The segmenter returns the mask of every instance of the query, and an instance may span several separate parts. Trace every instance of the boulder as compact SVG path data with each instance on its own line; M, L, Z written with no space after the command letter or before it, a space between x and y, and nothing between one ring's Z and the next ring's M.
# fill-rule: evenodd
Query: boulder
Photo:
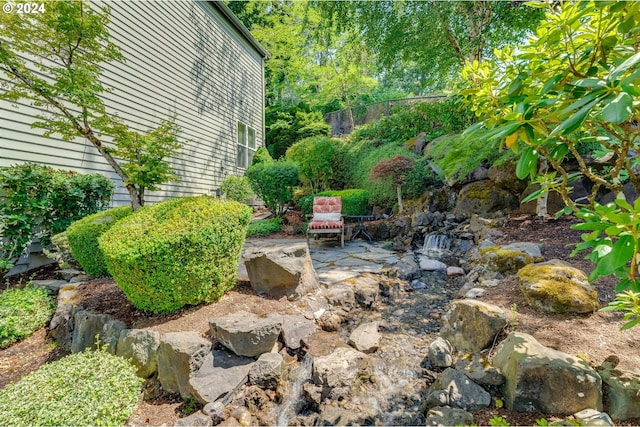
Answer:
M237 355L250 357L259 356L260 354L270 352L279 337L282 327L282 317L277 315L270 315L265 317L261 317L255 314L244 311L240 311L229 315L213 318L209 320L211 336Z
M473 414L461 409L456 408L452 408L448 406L437 406L428 410L426 414L426 426L448 426L469 425L473 425Z
M306 242L284 246L277 246L255 247L247 249L244 254L245 264L252 288L258 294L264 294L278 298L283 296L297 298L318 288L318 278L313 266Z
M284 374L286 367L283 357L277 353L263 353L252 366L249 372L249 381L254 384L264 389L276 390L277 386Z
M48 335L57 341L61 348L70 352L73 330L73 321L75 313L78 310L76 304L79 300L77 285L69 285L60 289L58 294L56 310L49 324L48 331Z
M227 416L225 413L225 404L221 401L217 401L204 405L202 412L206 415L210 417L214 425L217 425L223 421Z
M345 319L337 312L333 310L325 311L319 316L317 320L318 324L322 330L329 332L334 332L338 330L341 326Z
M359 325L356 329L354 329L350 335L348 343L357 350L366 353L374 353L379 347L380 335L378 331L379 322L370 322Z
M208 427L213 425L212 418L201 411L198 411L190 415L179 419L174 422L174 427L187 427L191 426L198 427Z
M505 376L504 394L506 407L511 410L526 412L541 412L545 414L557 414L564 415L573 414L587 408L602 410L601 377L588 363L578 358L562 352L545 347L538 342L531 335L513 331L497 348L493 358L493 363Z
M212 350L204 358L198 369L191 373L188 383L189 392L195 398L204 405L215 401L223 397L237 389L247 382L249 373L255 362L252 358L239 356L220 350Z
M440 337L438 337L429 345L427 353L427 359L431 365L435 367L444 368L451 367L453 364L453 354L454 350L450 343L446 340Z
M445 315L440 333L443 338L447 340L459 351L474 352L478 352L492 344L496 336L507 324L503 310L499 307L494 305L475 300L467 299L452 302L450 309Z
M354 308L356 304L355 293L352 287L347 284L337 284L322 290L321 294L327 301L331 305L335 307L341 307L347 310Z
M359 372L366 367L368 359L367 355L352 348L338 347L330 355L316 357L313 362L312 375L315 384L324 388L349 387L353 385L357 378Z
M421 271L413 253L411 252L400 258L396 265L398 272L398 277L403 280L409 280L416 279L420 277Z
M602 363L599 373L604 383L604 388L608 397L608 414L615 420L621 421L633 418L640 418L640 372L634 372L615 369L618 362L615 356L611 356Z
M474 214L484 215L493 213L497 211L508 210L514 209L518 207L518 198L511 192L498 187L492 182L488 180L482 180L465 185L460 191L458 196L456 205L453 212L456 215L469 215Z
M458 359L455 364L455 368L465 373L465 375L479 385L485 385L496 386L504 384L505 379L501 372L498 369L491 365L484 355L478 354L466 354Z
M480 386L471 381L463 372L450 368L448 368L442 372L428 390L425 406L429 408L436 406L449 406L465 410L472 411L487 407L491 404L491 395Z
M446 272L448 266L442 262L437 260L431 259L424 255L421 255L418 257L419 261L419 266L422 271L441 271Z
M302 342L308 339L312 334L316 332L317 328L314 322L306 318L302 315L282 315L282 336L285 346L293 350L297 350L302 346Z
M488 179L492 181L496 186L515 193L521 193L527 186L528 180L522 180L518 179L515 172L517 163L515 162L506 162L499 165L495 164L490 167L487 173Z
M613 427L615 425L610 416L606 413L597 411L593 409L586 409L574 414L574 418L582 424L580 425L591 426L600 426L605 427L609 426Z
M136 329L124 329L119 335L116 353L117 355L126 359L130 359L137 368L137 375L142 378L148 378L157 372L157 353L160 343L160 334L156 331Z
M74 316L74 325L70 349L72 353L76 353L81 352L87 349L95 349L98 343L107 345L107 349L110 353L115 354L117 341L122 330L126 329L126 325L123 321L116 320L111 316L107 314L97 314L83 310L77 310Z
M377 300L378 300L380 291L380 278L373 275L365 274L355 279L353 286L355 291L355 298L360 307L366 309L370 309Z
M465 275L465 271L462 267L452 266L448 266L446 270L447 276L452 277L460 276L464 276Z
M193 397L192 393L190 389L189 380L193 372L197 371L202 364L205 358L211 352L211 342L201 337L199 333L195 332L173 332L161 335L160 344L158 348L158 379L163 389L167 393L180 393L183 400Z
M523 293L528 304L540 311L555 313L587 313L594 312L599 306L597 291L588 281L587 276L580 270L567 265L553 262L542 263L529 265L519 270L518 275Z
M522 268L527 265L531 264L535 262L534 258L528 254L520 250L509 249L499 246L489 246L481 249L481 254L482 256L479 263L483 265L487 270L497 272L504 276L517 273Z
M540 262L544 260L541 250L543 246L539 243L531 242L514 242L509 244L501 246L502 249L515 251L522 252L528 255L533 258L535 262Z

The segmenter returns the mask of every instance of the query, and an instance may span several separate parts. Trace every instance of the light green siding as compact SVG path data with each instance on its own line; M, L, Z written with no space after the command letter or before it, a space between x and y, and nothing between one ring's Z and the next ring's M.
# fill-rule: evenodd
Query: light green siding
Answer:
M227 174L241 174L245 171L235 167L237 144L237 122L242 122L255 129L258 145L262 145L264 138L263 56L222 13L213 2L179 1L111 1L91 3L100 6L108 5L111 9L110 33L113 41L121 47L127 62L104 64L103 83L113 91L103 96L109 110L118 113L132 128L143 132L175 114L182 131L179 137L185 141L182 155L171 161L181 179L178 183L164 185L161 190L146 194L147 203L152 203L172 197L213 193ZM110 168L89 142L81 138L68 142L42 136L43 130L29 128L38 110L21 102L17 109L0 99L0 166L31 161L85 173L100 172L119 182L113 204L125 204L129 202L128 194Z

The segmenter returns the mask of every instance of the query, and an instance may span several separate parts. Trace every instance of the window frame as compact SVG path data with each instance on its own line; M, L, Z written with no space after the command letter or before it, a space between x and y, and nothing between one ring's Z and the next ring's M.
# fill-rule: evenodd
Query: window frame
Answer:
M245 123L238 120L236 128L237 132L236 145L236 167L246 170L251 164L254 155L257 149L256 130Z

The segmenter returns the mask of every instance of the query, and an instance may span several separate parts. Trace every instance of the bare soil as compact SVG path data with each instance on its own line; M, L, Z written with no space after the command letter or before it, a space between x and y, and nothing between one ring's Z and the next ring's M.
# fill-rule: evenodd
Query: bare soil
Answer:
M537 312L526 305L515 276L508 276L495 288L488 290L481 300L501 306L506 312L512 329L531 334L544 345L582 358L597 367L611 354L620 358L619 369L640 371L640 355L638 343L640 328L620 332L622 314L600 312L584 315L556 315ZM208 318L242 310L258 314L302 312L302 307L297 303L282 299L265 298L254 295L247 281L241 280L236 288L225 295L216 303L194 307L187 307L168 315L154 315L136 310L129 302L111 279L95 279L80 287L81 305L88 309L110 314L124 321L130 328L150 328L161 332L195 330L205 334L208 330ZM495 243L507 243L519 241L541 242L544 259L561 259L587 272L591 269L591 263L580 256L570 258L571 245L580 241L580 234L568 228L576 220L569 218L540 222L532 217L520 216L511 218L501 230L503 234ZM0 388L45 364L62 356L47 337L44 328L27 339L0 352ZM160 395L142 402L137 412L129 421L129 425L172 425L177 418L194 410L193 406L182 402L175 396ZM493 416L502 416L512 425L536 425L536 419L545 418L550 421L561 418L540 414L518 413L492 407L474 413L474 422L478 425L488 425ZM595 283L602 306L614 298L615 281L608 279ZM640 419L626 421L624 425L640 425ZM51 273L45 271L39 278Z

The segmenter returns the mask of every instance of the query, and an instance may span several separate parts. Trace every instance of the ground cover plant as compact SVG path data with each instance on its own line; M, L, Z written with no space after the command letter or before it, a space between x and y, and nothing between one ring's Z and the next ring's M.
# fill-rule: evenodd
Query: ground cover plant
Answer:
M45 288L29 286L25 287L5 290L0 296L0 349L6 348L16 342L29 336L38 329L48 323L55 310L55 304Z
M254 221L251 222L247 230L247 237L255 237L262 236L262 237L270 235L270 234L280 232L282 229L282 218L269 218L271 219L266 219Z
M98 239L109 272L130 301L138 309L155 313L167 313L185 306L214 301L235 285L236 273L252 212L248 206L237 202L205 196L174 199L144 208L120 220Z
M136 369L125 359L112 355L102 349L74 354L41 367L18 381L7 385L0 394L0 425L62 426L66 425L81 426L106 426L123 425L137 407L142 380L136 376Z
M110 228L119 220L133 213L132 207L126 206L124 207L117 207L88 216L71 224L65 233L75 259L76 259L86 273L94 277L100 277L109 275L103 254L98 243L98 238Z

